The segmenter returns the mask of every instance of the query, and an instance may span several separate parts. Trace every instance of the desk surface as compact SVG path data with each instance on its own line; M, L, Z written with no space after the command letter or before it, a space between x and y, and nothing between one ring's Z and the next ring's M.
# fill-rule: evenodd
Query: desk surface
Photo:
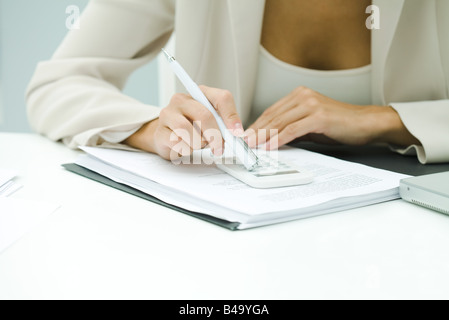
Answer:
M59 165L75 160L78 153L36 135L0 134L0 167L16 169L22 174L20 180L24 187L13 197L31 199L40 199L61 204L61 208L47 220L0 256L0 298L68 298L229 299L376 298L449 298L449 217L400 201L396 201L320 217L240 232L232 232L170 210L64 171Z

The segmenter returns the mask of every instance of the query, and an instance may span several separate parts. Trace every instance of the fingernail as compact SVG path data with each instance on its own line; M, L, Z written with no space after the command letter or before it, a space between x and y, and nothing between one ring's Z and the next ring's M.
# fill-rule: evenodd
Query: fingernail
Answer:
M233 132L234 136L241 137L243 136L245 132L244 133L243 127L241 123L237 123L234 125L234 129Z
M247 137L247 143L250 148L255 148L257 145L257 140L255 136L251 136Z

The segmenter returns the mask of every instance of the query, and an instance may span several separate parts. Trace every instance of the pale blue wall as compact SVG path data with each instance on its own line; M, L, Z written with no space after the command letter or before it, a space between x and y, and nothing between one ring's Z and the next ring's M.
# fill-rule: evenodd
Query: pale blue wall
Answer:
M38 61L49 59L68 31L65 24L67 16L65 8L69 5L76 5L83 9L89 0L0 0L0 101L0 131L19 132L30 132L26 117L26 111L24 97L24 93ZM157 74L157 63L153 62L135 73L130 79L125 92L145 103L158 105Z

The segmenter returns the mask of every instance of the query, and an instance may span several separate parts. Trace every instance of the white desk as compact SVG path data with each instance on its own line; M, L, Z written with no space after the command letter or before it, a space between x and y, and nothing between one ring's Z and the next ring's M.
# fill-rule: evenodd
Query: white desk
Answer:
M392 202L316 218L239 232L232 232L170 210L62 170L60 164L74 161L78 153L35 135L0 134L0 167L17 169L21 174L20 181L25 187L13 197L31 199L40 199L61 204L61 208L45 222L0 256L0 298L137 298L160 299L285 299L320 298L449 298L449 217L399 201Z

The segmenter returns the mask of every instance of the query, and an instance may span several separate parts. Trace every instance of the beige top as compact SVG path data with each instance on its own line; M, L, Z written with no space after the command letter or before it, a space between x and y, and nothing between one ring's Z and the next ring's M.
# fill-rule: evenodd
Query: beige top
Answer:
M147 105L125 96L121 91L130 73L154 58L176 29L176 56L198 83L230 90L233 94L244 123L250 116L257 79L258 59L265 0L196 0L194 7L189 0L91 0L81 18L81 29L71 31L51 59L39 64L27 92L27 99L29 119L34 129L54 140L62 140L71 147L100 144L106 142L119 142L113 137L121 132L133 132L143 124L158 117L160 108ZM380 105L391 105L398 111L405 125L420 141L424 147L411 146L402 151L416 151L421 162L449 162L449 0L372 0L381 10L381 29L372 31L372 59L371 94L373 103ZM178 84L178 91L184 90Z
M299 86L305 86L333 99L339 101L357 105L372 105L371 92L371 65L352 69L332 71L324 71L305 68L292 65L278 59L261 46L259 56L258 74L256 82L256 87L254 96L250 122L254 121L269 107L279 100L286 96Z

